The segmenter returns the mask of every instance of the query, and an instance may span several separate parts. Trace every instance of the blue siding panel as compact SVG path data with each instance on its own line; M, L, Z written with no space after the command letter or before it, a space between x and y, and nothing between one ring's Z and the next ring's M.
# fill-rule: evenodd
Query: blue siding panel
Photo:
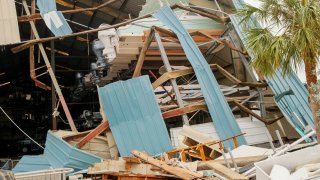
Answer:
M140 76L142 77L132 79L125 81L119 81L105 86L99 89L102 103L110 124L111 129L121 156L130 156L132 150L137 150L144 151L152 155L156 155L172 149L171 142L159 107L156 101L156 98L150 81L148 76Z
M35 156L25 156L21 159L13 170L14 173L21 172L26 172L38 170L46 170L52 168L64 168L62 167L72 168L76 171L87 169L89 166L102 161L103 159L97 156L78 149L72 146L60 138L56 136L50 131L47 133L46 146L43 155Z
M153 15L158 19L164 24L177 34L184 51L194 70L197 78L210 113L211 117L216 128L220 139L225 139L242 133L231 110L223 94L220 89L219 85L213 73L206 60L203 56L196 44L176 16L172 10L168 6L164 6L158 11ZM238 137L239 146L247 143L243 137ZM232 140L224 143L226 147L234 147Z
M56 12L59 18L63 25L61 27L57 28L54 24L52 20L50 20L51 22L51 27L48 27L55 36L61 36L68 35L72 34L72 30L68 24L61 11L57 11L56 2L53 0L38 0L37 3L37 5L40 10L40 12L43 19L44 15L45 14L54 11Z
M292 90L294 94L286 95L280 99L280 101L276 102L283 114L291 125L295 128L300 135L304 135L304 128L301 124L293 114L294 112L303 122L305 126L309 125L314 128L313 118L311 109L308 103L308 92L306 88L303 84L299 79L295 73L287 76L282 76L281 69L276 71L275 75L269 78L266 78L268 84L271 88L276 96L286 91ZM260 25L254 17L251 17L249 22L240 24L241 21L240 18L232 14L230 17L233 24L237 33L245 46L246 46L246 37L245 28L260 27ZM237 9L242 9L244 1L233 0L233 3ZM247 47L248 54L253 58L254 58L252 51Z

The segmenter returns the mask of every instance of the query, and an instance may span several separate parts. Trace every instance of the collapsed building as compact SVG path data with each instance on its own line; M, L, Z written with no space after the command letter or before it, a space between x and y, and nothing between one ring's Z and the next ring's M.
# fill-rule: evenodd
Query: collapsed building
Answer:
M13 169L16 178L21 179L51 175L67 175L71 178L84 174L106 178L110 176L120 177L200 179L206 177L222 179L246 179L256 176L261 177L261 168L253 168L253 163L266 159L270 156L277 157L290 150L303 141L305 146L314 145L316 141L311 110L308 104L308 93L306 88L296 75L282 76L280 69L272 78L260 77L250 65L253 54L246 44L246 28L253 28L260 25L253 16L248 24L241 23L241 18L234 14L235 10L242 8L242 1L172 0L159 1L147 0L143 2L126 0L119 9L130 8L136 3L143 5L137 18L123 17L120 23L115 17L110 24L103 22L94 29L72 32L77 28L71 28L69 24L78 23L64 17L68 13L85 13L93 12L92 16L98 16L99 11L115 2L111 0L90 8L75 8L71 10L57 11L56 3L67 6L67 1L37 0L37 8L31 4L31 11L27 2L24 0L19 4L26 14L18 17L9 13L14 22L11 28L17 31L13 39L0 39L1 45L15 44L10 50L15 54L30 48L30 76L37 87L52 92L52 130L48 131L41 155L24 155ZM85 50L93 52L78 58L87 60L85 66L75 60L74 64L55 65L55 54L59 54L68 60L67 50L56 49L53 43L62 39L73 46L77 46L77 41L84 41ZM68 101L83 103L89 93L96 96L96 107L81 109L80 121L75 120L73 110L79 112L76 108L69 109ZM70 98L63 97L66 91L59 83L58 75L53 70L58 68L74 73L72 87L68 92ZM33 40L20 41L18 21L30 23ZM51 37L39 37L40 30L34 23L43 19L45 28L52 33ZM16 12L15 1L6 0L9 11ZM39 48L37 54L43 62L35 65L35 47ZM78 67L87 67L86 71L77 71ZM200 160L194 170L191 164ZM90 21L89 26L93 24L94 17ZM51 41L51 46L43 45ZM39 69L47 69L39 74ZM44 74L48 79L40 79ZM134 15L137 10L130 9ZM71 43L67 38L74 38ZM119 17L127 14L119 13ZM47 85L52 81L52 87ZM34 12L38 7L39 13ZM247 163L243 163L247 157Z

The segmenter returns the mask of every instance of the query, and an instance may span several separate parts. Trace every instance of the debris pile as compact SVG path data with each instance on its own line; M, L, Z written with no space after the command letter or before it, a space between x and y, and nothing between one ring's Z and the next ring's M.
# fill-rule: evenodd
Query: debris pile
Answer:
M57 11L54 1L50 1L52 8L45 9L46 0L37 0L41 15L31 15L25 0L22 1L27 14L26 18L35 17L42 18L55 37L41 39L33 21L29 21L36 39L12 49L15 53L33 45L38 44L71 129L71 131L48 131L43 155L23 156L12 170L16 179L54 176L72 179L83 177L109 179L115 178L124 179L200 179L243 180L252 178L261 179L312 179L320 176L320 164L319 145L315 146L315 134L310 107L305 105L307 99L305 88L295 75L291 77L276 76L265 81L257 79L249 65L251 53L242 42L246 40L243 28L237 23L239 19L232 15L228 17L202 9L176 4L170 7L165 5L151 15L143 11L143 16L114 25L102 25L97 29L73 33L63 15L64 11ZM79 132L69 110L42 44L46 41L94 32L98 32L98 39L94 40L93 49L98 61L91 64L90 74L78 76L78 87L89 86L97 86L102 122L90 131ZM162 62L156 73L148 69L149 76L142 72L144 65L151 59ZM192 27L199 22L198 17L210 22L202 27ZM282 141L293 131L297 135L286 142ZM130 78L119 81L114 79L131 74ZM137 59L132 68L127 69L132 59ZM217 62L216 56L220 59L227 58L228 62ZM55 17L62 20L60 26L53 18ZM182 60L183 64L177 65L171 62ZM93 10L101 8L109 3L105 3ZM199 116L199 112L205 112L206 116ZM146 7L153 8L149 1ZM121 76L120 70L127 70ZM152 27L144 27L151 22ZM213 22L219 24L212 28ZM234 2L236 8L241 5ZM173 9L184 10L175 12ZM102 73L107 69L107 75ZM198 119L192 119L198 115Z

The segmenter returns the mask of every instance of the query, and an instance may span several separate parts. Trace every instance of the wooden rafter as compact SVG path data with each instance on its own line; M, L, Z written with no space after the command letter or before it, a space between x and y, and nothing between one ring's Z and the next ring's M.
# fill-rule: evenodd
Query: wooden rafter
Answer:
M238 79L231 74L223 68L217 64L211 64L210 66L213 70L217 70L228 79L232 82L237 85L255 87L267 87L267 85L266 83L254 82L243 82ZM173 72L167 72L165 73L155 81L152 85L154 89L170 79L181 77L186 75L194 73L193 68L188 68L188 69L172 71Z
M91 12L102 8L117 1L118 0L111 0L104 3L98 6L90 8L84 8L78 7L76 6L74 10L73 7L74 8L73 4L68 3L62 0L56 0L57 3L61 5L73 9L71 10L60 11L64 14L82 13L83 13L89 16L92 16L93 12ZM29 15L19 16L18 19L19 22L24 22L37 20L42 19L41 14L39 13L35 13L31 15Z
M83 31L82 32L74 33L70 35L61 36L55 37L51 37L34 40L27 41L26 43L11 49L11 50L13 53L17 53L28 48L33 45L46 42L53 40L57 40L70 37L88 34L93 33L95 33L99 31L106 30L114 28L116 28L127 25L136 21L143 19L148 18L152 16L152 14L146 14L146 15L132 19L107 27L103 27L95 29ZM176 5L171 6L172 9L180 8L183 9L188 10L188 8L184 8L184 6L175 4ZM199 13L199 14L209 18L217 18L215 17L207 16L211 14L204 14L200 12ZM197 12L192 9L190 10L193 12Z

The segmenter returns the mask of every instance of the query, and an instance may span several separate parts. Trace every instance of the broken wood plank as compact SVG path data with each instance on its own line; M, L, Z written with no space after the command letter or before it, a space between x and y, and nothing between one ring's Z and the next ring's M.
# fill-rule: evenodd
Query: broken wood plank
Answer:
M62 137L62 139L68 142L69 141L77 140L78 139L82 138L88 134L90 133L90 129L89 131L79 132L75 134L69 135Z
M216 70L220 71L219 72L233 83L237 85L253 87L267 87L267 85L266 83L254 82L243 82L238 79L231 74L222 67L217 64L210 64L211 69ZM180 77L190 74L194 73L194 72L193 68L188 68L186 69L173 71L171 72L167 72L165 73L155 81L152 85L154 89L156 88L168 80Z
M234 180L248 180L248 178L247 177L232 170L223 165L218 163L214 163L210 161L207 161L200 164L198 164L198 170L213 170L217 173L227 178L227 179Z
M94 129L82 139L80 141L77 145L78 148L81 148L82 147L95 137L100 134L104 131L109 127L109 125L108 121L103 121L101 124Z
M43 38L34 40L27 41L27 42L21 45L11 49L11 50L13 53L17 53L28 48L33 45L46 42L53 40L56 40L71 37L88 34L93 33L104 30L112 29L113 28L117 28L122 26L127 25L133 22L143 19L147 18L152 17L152 13L129 20L107 27L103 27L95 29L83 31L69 35L54 37ZM197 13L198 12L201 14L199 15L205 15L206 18L207 14L204 14L200 11L195 12L194 9L183 8L185 7L185 6L174 4L176 5L171 6L171 9L175 9L178 8Z
M173 110L165 111L167 112L162 113L163 118L166 119L173 117L180 116L184 114L190 113L194 112L198 110L207 110L207 105L205 104L193 104L195 105L190 105L182 108L178 108Z
M168 165L164 162L153 158L145 153L134 150L133 152L132 150L132 154L142 160L150 164L160 168L169 173L177 176L182 179L186 180L190 180L199 178L203 178L202 175L198 174L199 173L192 172L188 170L177 167L173 167Z
M64 14L69 14L78 13L80 12L90 16L94 15L92 14L94 13L90 11L94 11L104 7L117 1L118 0L111 0L100 5L95 7L89 8L83 8L75 6L75 10L74 8L73 10L74 6L74 5L61 0L56 0L57 3L63 6L67 7L72 8L71 10L60 11ZM42 19L42 17L40 13L33 13L35 14L20 16L18 17L18 21L20 22L24 22L37 20Z
M146 53L151 43L154 38L154 31L152 28L148 36L148 37L145 41L143 46L140 52L139 58L136 65L133 75L133 77L137 77L140 76L141 71L146 55Z

